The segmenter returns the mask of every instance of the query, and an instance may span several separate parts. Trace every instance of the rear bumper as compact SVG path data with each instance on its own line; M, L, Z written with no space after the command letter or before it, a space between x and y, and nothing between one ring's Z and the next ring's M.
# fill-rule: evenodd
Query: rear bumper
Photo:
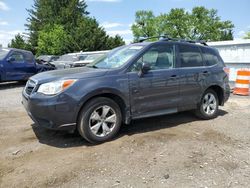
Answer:
M60 130L74 131L76 127L76 120L74 119L75 115L74 110L70 104L69 101L61 101L57 98L53 98L45 99L41 97L37 96L33 96L27 97L23 92L22 99L22 103L31 119L35 122L36 125L49 129Z

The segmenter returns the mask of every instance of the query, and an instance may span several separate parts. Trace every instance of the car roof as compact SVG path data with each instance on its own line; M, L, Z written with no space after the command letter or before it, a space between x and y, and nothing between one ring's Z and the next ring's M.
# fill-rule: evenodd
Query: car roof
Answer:
M216 50L215 48L210 46L198 43L194 43L182 41L171 41L171 40L169 41L165 40L167 41L163 40L157 40L159 41L147 42L141 42L130 44L131 45L141 45L145 46L153 44L162 44L167 43L172 44L185 45L194 46L198 47L197 46L201 48L211 49L212 50Z
M21 49L13 48L2 48L5 49L16 51L29 53L33 53L30 51Z

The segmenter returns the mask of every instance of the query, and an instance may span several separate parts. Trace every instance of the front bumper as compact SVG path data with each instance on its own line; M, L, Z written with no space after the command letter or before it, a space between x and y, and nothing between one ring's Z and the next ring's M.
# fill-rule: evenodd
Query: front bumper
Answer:
M73 101L71 101L70 97L63 95L61 95L50 97L45 96L41 94L36 93L29 96L27 96L24 92L26 91L23 91L22 98L22 103L24 106L28 114L35 123L39 126L44 127L49 129L60 130L74 131L76 127L76 109Z

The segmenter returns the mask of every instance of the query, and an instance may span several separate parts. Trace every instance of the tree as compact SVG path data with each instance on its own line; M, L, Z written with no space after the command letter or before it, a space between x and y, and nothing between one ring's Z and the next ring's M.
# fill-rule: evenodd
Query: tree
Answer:
M115 47L122 46L120 45L125 45L125 43L122 38L118 35L117 35L113 37L109 37L108 40L107 45L107 49L111 49Z
M156 18L153 13L152 11L137 11L136 14L135 20L135 24L132 25L132 30L135 38L138 39L140 38L138 37L148 37L156 35L157 32L155 28L156 24Z
M243 38L246 39L250 39L250 31L248 32L247 32Z
M26 50L31 50L31 46L26 42L23 36L19 33L16 35L15 34L15 38L11 40L11 41L8 45L9 48L14 48Z
M47 28L39 32L37 53L37 55L46 54L50 54L59 55L62 53L67 53L68 51L68 42L69 42L68 38L69 38L68 34L64 31L64 27L60 25L56 25L52 26L44 27Z
M88 16L88 12L86 10L87 5L86 5L85 1L73 0L62 0L58 1L44 0L34 0L34 4L32 8L28 10L29 15L26 26L29 31L30 37L29 41L31 45L35 47L38 51L38 53L43 53L48 52L52 53L62 54L66 52L85 51L103 50L113 48L124 44L123 40L120 40L113 44L112 37L108 36L104 30L95 19ZM62 39L56 38L55 34L62 35ZM51 46L46 47L46 44L54 44ZM61 45L63 40L64 47ZM55 41L49 41L51 40L57 40Z
M231 21L221 21L220 17L217 15L218 11L214 9L209 10L204 7L196 7L192 9L191 20L192 24L193 22L192 29L192 34L191 39L194 39L212 41L231 40L233 39L232 30L234 26Z
M207 9L201 6L202 7L194 7L191 12L185 11L185 9L179 8L171 9L169 13L162 14L158 16L154 16L153 11L140 11L136 12L135 19L135 24L132 25L132 29L135 42L141 37L150 37L154 36L167 35L174 38L185 38L195 40L219 41L222 40L233 40L233 30L234 26L231 21L221 21L221 18L216 14L218 14L217 10L213 9Z
M191 27L191 23L190 15L184 9L180 9L176 8L177 9L171 9L169 13L170 14L166 14L160 15L157 21L158 23L162 23L160 34L166 34L173 37L178 38L190 38Z
M63 0L59 1L43 0L34 0L34 4L31 9L28 9L29 16L27 19L28 24L24 24L30 32L30 41L33 46L37 46L38 38L39 31L43 30L43 28L49 26L47 25L52 25L56 24L63 25L65 29L67 32L71 30L76 27L77 27L78 23L78 21L88 14L86 10L87 5L84 1L74 0Z

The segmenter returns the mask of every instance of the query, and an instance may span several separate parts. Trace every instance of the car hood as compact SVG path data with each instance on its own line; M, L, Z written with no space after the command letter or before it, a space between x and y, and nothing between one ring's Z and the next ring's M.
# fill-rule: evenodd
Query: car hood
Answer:
M80 68L75 68L59 70L49 71L37 74L37 75L31 77L31 79L39 83L44 83L58 80L67 79L81 79L97 77L103 76L109 71L105 69L99 69L84 67Z
M53 64L57 69L61 69L70 68L70 65L74 64L73 63L73 61L54 61L49 63Z
M59 64L69 64L74 62L72 61L52 61L54 62L50 62L56 65Z
M84 60L80 61L76 61L72 64L88 64L93 62L93 60Z

